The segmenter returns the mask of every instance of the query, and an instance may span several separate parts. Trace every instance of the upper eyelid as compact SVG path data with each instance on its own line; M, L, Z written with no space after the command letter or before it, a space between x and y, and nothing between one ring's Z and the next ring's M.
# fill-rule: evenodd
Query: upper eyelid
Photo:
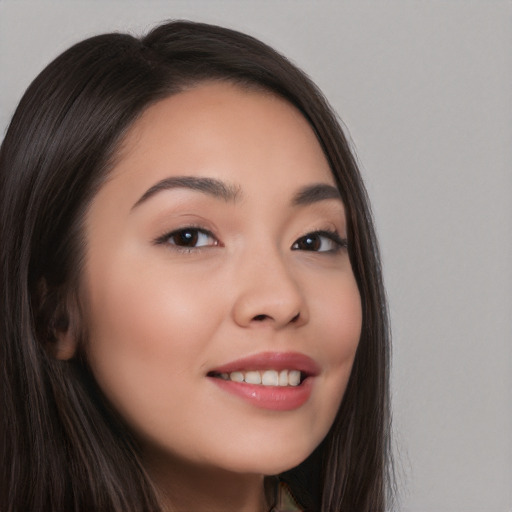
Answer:
M166 242L171 237L177 233L188 230L196 230L208 236L212 237L215 241L219 242L219 246L223 245L220 241L219 237L211 230L200 225L188 224L187 225L166 231L161 235L156 237L153 241L154 244L161 244ZM341 248L348 246L346 237L340 235L337 229L312 229L294 239L292 243L292 247L301 239L310 235L315 235L324 236L339 244Z
M217 241L219 241L218 237L210 230L200 226L190 225L191 224L175 229L165 231L162 235L156 237L153 242L155 244L160 244L165 242L173 235L182 231L191 230L196 230L211 237Z
M296 244L302 239L307 237L311 235L316 235L325 237L334 242L338 244L341 249L343 247L348 248L348 241L346 237L340 235L337 230L318 229L310 231L303 235L298 238L293 242L292 247Z

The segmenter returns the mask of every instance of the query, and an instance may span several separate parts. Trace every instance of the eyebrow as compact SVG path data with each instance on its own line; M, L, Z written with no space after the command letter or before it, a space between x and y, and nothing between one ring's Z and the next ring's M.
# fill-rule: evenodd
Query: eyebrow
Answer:
M342 200L339 190L334 186L328 184L320 183L318 184L309 185L299 190L295 195L292 201L292 206L304 206L325 200L333 199Z
M148 189L133 206L132 210L156 194L162 191L178 188L183 188L198 191L210 196L221 199L227 202L232 201L236 201L240 195L240 191L239 187L229 185L215 178L182 176L170 177L160 181Z
M228 184L220 180L214 178L186 176L179 176L177 177L169 177L158 182L147 190L132 207L132 210L158 193L162 191L178 188L183 188L198 191L210 196L221 199L227 202L231 201L235 201L241 196L241 190L237 186ZM306 206L320 201L332 199L341 200L341 196L338 189L333 185L321 183L306 186L300 189L294 196L292 200L292 206Z

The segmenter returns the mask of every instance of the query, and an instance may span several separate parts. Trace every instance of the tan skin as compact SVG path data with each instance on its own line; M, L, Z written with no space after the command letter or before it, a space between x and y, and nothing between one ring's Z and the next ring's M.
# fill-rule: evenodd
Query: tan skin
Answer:
M225 83L207 83L155 103L137 120L127 135L111 175L92 202L86 218L87 257L82 282L85 321L88 328L87 356L98 384L140 440L145 465L168 511L215 511L260 512L267 508L263 492L263 475L276 474L300 464L327 434L340 404L349 377L361 330L361 302L345 245L346 230L344 205L336 193L330 168L310 126L296 108L272 94L247 90ZM311 392L304 404L289 410L268 410L222 389L211 375L213 369L238 359L262 353L300 353L317 364L318 374L310 378ZM58 357L71 357L77 347L70 333L60 336ZM194 187L184 177L210 180L214 187L207 190ZM321 193L302 200L296 199L315 186Z

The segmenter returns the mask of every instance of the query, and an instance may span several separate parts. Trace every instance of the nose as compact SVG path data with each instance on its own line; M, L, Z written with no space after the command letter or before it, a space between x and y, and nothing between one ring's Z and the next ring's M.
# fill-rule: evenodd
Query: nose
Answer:
M309 314L306 301L301 286L279 254L272 254L268 253L257 256L245 257L236 278L238 292L233 307L233 319L240 327L248 327L266 324L270 325L275 329L280 329L290 325L297 327L303 325L309 321Z

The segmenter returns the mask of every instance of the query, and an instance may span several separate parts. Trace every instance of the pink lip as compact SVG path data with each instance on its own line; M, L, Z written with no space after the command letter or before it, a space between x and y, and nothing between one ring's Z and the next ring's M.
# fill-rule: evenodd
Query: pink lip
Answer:
M313 385L313 378L320 373L320 369L316 362L309 357L299 353L283 353L265 352L233 361L209 371L209 376L222 373L230 373L236 371L261 370L299 370L307 376L299 386L267 386L236 382L214 377L210 378L219 388L243 399L256 407L270 410L285 411L296 409L303 405L310 397Z
M298 370L310 376L317 376L320 372L320 368L316 362L311 358L303 354L294 352L288 352L284 353L278 352L264 352L236 360L211 370L216 373L230 373L236 371L261 370Z

